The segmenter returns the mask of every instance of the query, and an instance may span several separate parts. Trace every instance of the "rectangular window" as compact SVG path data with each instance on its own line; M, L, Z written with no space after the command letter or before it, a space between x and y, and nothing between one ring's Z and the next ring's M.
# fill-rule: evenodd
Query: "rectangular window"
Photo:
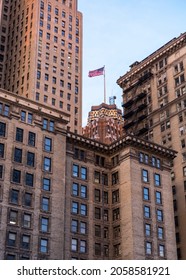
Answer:
M22 149L16 148L14 150L14 161L20 163L22 162Z
M73 251L77 251L78 249L78 240L73 238L72 237L71 244L71 250Z
M95 202L100 202L101 201L101 197L100 190L98 189L96 189L94 190Z
M23 142L23 129L20 128L16 128L16 141L21 142Z
M33 167L34 167L35 163L35 154L31 152L27 152L27 165Z
M31 207L32 205L32 194L30 193L25 193L24 196L24 205L28 207Z
M15 247L16 245L16 233L10 232L9 231L8 238L8 243L7 241L8 245L9 246Z
M48 232L49 230L49 219L44 217L42 217L41 220L41 228L40 228L42 232Z
M158 248L160 258L161 257L165 257L165 246L160 244Z
M97 237L101 237L101 226L99 225L95 225L95 236Z
M94 248L95 246L95 255L100 256L101 254L101 244L99 243L95 243Z
M44 158L43 167L44 171L51 172L51 158L45 157Z
M14 189L13 188L10 192L10 202L16 204L18 204L19 200L19 191Z
M162 196L161 192L157 191L156 192L155 194L156 198L156 203L158 204L162 204Z
M117 208L113 210L113 221L119 220L120 218L120 210L121 209Z
M87 187L88 186L82 185L80 187L80 194L81 198L87 198Z
M112 185L118 184L119 180L118 172L116 172L112 174Z
M4 158L4 144L0 143L0 158Z
M43 253L47 253L48 251L48 240L46 239L41 238L40 241L40 252Z
M23 227L28 228L32 227L31 226L31 215L29 214L23 214Z
M83 180L87 180L87 168L83 167L81 167L81 179Z
M150 200L149 189L149 188L144 187L143 190L143 199L146 200Z
M158 239L163 239L164 237L164 229L162 227L158 227L157 231Z
M20 183L21 181L21 171L19 170L13 169L12 177L12 181L15 183Z
M3 177L3 165L0 165L0 179L4 178Z
M29 145L34 147L35 145L35 140L36 136L35 133L29 131L28 136L28 145Z
M80 214L84 216L88 215L87 214L87 205L85 204L81 204L80 207Z
M78 203L76 202L72 202L72 213L74 214L78 214Z
M97 207L95 207L95 219L101 219L101 209Z
M28 186L33 187L34 181L34 175L30 173L26 173L25 176L25 184Z
M160 186L161 184L160 178L160 174L156 174L155 172L154 176L154 180L155 186Z
M44 140L44 150L48 152L51 152L52 150L52 139L51 138L45 137Z
M82 234L86 234L87 232L87 223L86 222L82 222L81 220L79 228L79 232Z
M148 173L148 171L144 169L142 171L142 178L143 182L149 182Z
M73 176L75 177L79 177L79 166L75 164L73 164Z
M113 191L112 194L112 203L120 202L119 201L119 190L115 190L117 191Z
M146 223L145 226L145 236L147 237L151 236L151 225Z
M145 244L145 252L147 255L151 255L152 253L152 243L147 241Z
M21 244L21 248L26 249L24 250L29 250L30 248L30 236L26 235L22 235Z
M158 208L156 214L157 212L157 220L160 222L164 221L163 220L163 211L159 209Z
M43 180L42 189L46 191L50 191L51 189L51 180L48 178L43 178Z
M18 223L18 212L13 210L10 210L9 215L9 223L13 225L17 225Z
M48 212L49 210L49 203L50 199L47 197L42 197L41 204L41 209L44 211Z
M6 124L1 122L0 123L0 137L5 137L6 133Z
M80 253L86 253L87 249L86 241L84 240L80 240L80 248L79 246Z
M148 206L144 206L144 217L146 218L150 218L151 217L150 212L150 207Z
M100 183L100 172L96 171L94 173L94 182L96 183Z
M72 232L76 232L77 234L78 230L78 221L76 220L72 220L71 223L71 230Z

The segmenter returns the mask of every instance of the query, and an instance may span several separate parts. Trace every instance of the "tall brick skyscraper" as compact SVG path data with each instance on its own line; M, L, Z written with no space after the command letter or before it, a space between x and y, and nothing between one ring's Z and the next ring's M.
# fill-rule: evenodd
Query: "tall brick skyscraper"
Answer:
M186 206L186 119L186 33L182 33L179 37L173 39L140 62L137 61L130 66L132 68L126 74L119 78L117 82L123 90L123 102L125 123L124 127L126 132L134 135L139 136L164 146L178 151L172 170L172 180L173 202L175 215L176 236L178 259L186 259L186 214L185 210Z
M77 11L77 0L63 0L58 1L54 0L49 1L33 0L14 0L12 1L2 0L0 6L0 87L37 102L68 113L71 115L69 126L70 130L74 132L81 132L82 106L82 14Z

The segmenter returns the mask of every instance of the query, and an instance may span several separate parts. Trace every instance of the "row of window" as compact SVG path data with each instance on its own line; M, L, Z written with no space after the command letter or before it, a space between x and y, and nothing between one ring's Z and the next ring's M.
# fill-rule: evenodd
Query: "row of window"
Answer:
M152 256L153 254L153 247L152 242L148 241L146 241L145 244L145 254L149 256ZM158 256L164 258L165 258L165 245L163 244L158 244Z
M143 187L143 199L147 201L150 201L150 191L148 187ZM158 204L162 204L162 193L159 191L155 191L155 202Z
M19 190L15 189L10 189L9 198L9 203L17 205L21 205L27 207L27 208L31 208L34 207L34 197L33 193L27 192L23 192L22 194ZM50 210L50 197L46 196L47 195L42 195L40 201L40 208L42 211L49 212ZM0 195L1 197L1 193Z
M145 233L145 237L148 238L153 236L154 231L151 224L147 223L145 223L144 228ZM162 226L158 226L157 229L157 236L159 240L164 240L165 238L164 228Z
M11 233L11 231L7 233L7 241L6 245L12 247L18 247L25 250L30 250L31 246L31 236L27 234L22 234L20 238L20 243L19 240L18 233L12 231ZM42 253L48 253L49 249L49 240L45 238L39 238L39 252Z
M149 171L145 169L142 169L142 181L146 183L149 183L150 182L149 177ZM154 182L155 186L159 187L160 185L161 187L161 178L160 174L156 173L153 174L154 178Z
M150 164L154 167L155 167L159 169L161 168L161 163L160 159L153 156L151 157L147 154L145 154L141 152L139 154L139 160L141 163Z
M146 205L145 204L143 208L144 218L150 219L151 217L151 207ZM163 222L164 219L163 214L163 210L159 209L156 209L156 218L158 222Z

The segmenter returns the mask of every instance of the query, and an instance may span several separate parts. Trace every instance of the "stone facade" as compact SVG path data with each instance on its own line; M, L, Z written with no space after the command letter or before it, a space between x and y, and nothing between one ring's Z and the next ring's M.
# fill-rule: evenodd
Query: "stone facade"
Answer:
M122 259L176 259L175 227L174 228L170 171L172 161L176 155L174 151L130 135L124 137L109 145L67 131L69 116L46 106L40 106L35 102L3 90L0 93L0 252L0 259Z
M173 201L175 214L176 238L177 242L177 253L179 259L186 259L186 216L185 212L186 184L186 145L185 141L186 123L186 96L185 98L186 89L186 34L184 33L178 37L173 39L140 62L137 61L131 65L131 69L124 75L119 78L117 82L123 90L124 124L125 132L142 137L146 139L162 145L169 148L176 150L178 154L174 162L171 175L172 181L172 188L174 197Z
M34 101L40 104L44 104L53 108L70 114L71 116L68 127L71 131L81 133L82 125L82 14L78 11L77 0L71 0L59 1L17 0L11 1L3 0L0 4L0 42L1 46L0 53L0 88L10 91Z

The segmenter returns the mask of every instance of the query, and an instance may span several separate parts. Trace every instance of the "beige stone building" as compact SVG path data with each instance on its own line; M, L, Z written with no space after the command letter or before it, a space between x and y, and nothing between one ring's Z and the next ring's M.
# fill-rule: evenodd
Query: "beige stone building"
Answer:
M117 82L123 90L123 102L125 123L124 126L126 133L142 137L147 140L153 141L164 146L179 151L174 163L171 174L172 182L173 200L175 220L177 248L178 259L186 259L186 214L185 210L186 204L186 145L185 141L186 125L186 39L186 33L182 33L179 37L173 39L141 61L137 61L130 66L131 70L119 78Z
M27 0L15 0L11 1L5 0L0 1L0 88L13 92L19 95L35 101L39 104L45 104L50 107L70 114L70 121L68 127L71 131L81 133L82 123L82 15L77 9L77 0L64 0L59 1L53 0L49 1Z
M40 105L36 102L1 89L0 94L0 259L122 259L176 259L176 247L170 173L171 165L176 153L172 150L131 135L123 137L109 145L66 131L69 119L69 115L45 105Z

